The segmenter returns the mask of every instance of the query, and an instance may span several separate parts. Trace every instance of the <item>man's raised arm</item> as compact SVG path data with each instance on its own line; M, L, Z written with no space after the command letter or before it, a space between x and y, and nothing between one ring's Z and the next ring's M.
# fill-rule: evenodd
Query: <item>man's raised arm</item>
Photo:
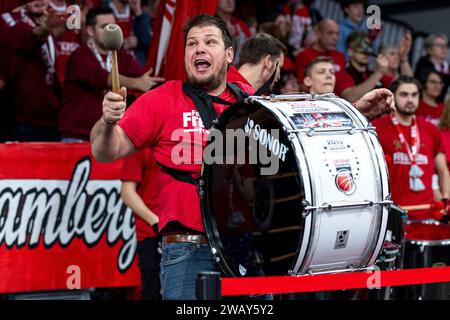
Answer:
M91 147L94 158L100 162L110 162L127 156L137 151L134 145L122 129L117 124L124 114L126 106L126 88L121 88L120 94L115 94L109 91L105 96L102 104L103 112L102 118L96 123L91 132Z

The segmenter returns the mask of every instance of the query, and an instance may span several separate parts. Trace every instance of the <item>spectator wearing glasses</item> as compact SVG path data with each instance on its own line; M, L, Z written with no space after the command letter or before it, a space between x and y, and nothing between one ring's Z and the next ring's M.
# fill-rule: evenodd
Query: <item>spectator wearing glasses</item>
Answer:
M439 96L442 89L443 83L441 76L437 72L433 71L429 71L423 78L419 80L422 86L422 95L416 115L421 117L437 126L444 110L444 102L438 102L437 99Z
M442 86L440 94L436 101L443 102L450 83L450 71L449 64L447 60L448 54L448 39L446 35L440 33L438 34L433 34L426 38L425 43L425 47L427 55L421 58L418 62L416 66L415 77L418 79L424 78L427 73L431 70L433 70L440 74L443 80L444 85Z

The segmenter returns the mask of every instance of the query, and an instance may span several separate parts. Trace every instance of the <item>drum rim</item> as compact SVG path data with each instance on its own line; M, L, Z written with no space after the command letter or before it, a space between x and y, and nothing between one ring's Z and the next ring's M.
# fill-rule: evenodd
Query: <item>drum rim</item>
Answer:
M446 239L433 240L431 239L423 239L405 238L405 242L412 245L427 246L449 246L450 244L450 237ZM438 226L445 225L436 220L432 219L426 219L424 220L407 220L406 224L409 225L414 223L415 224L431 225ZM450 230L450 225L449 228Z

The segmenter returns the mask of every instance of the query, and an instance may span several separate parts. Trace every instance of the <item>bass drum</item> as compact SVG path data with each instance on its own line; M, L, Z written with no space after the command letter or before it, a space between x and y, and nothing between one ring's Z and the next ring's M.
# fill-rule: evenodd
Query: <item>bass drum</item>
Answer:
M210 132L211 141L206 145L199 191L204 225L214 257L227 276L291 275L350 271L374 265L385 239L388 216L389 199L388 178L384 156L374 129L363 115L347 102L333 95L318 96L304 95L285 95L266 97L249 97L246 101L228 108L218 119Z

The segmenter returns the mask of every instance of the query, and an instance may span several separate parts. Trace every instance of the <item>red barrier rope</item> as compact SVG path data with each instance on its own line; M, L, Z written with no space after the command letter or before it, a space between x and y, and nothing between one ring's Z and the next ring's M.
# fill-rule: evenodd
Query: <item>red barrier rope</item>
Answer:
M222 296L228 296L258 294L267 294L265 293L279 294L320 291L328 291L350 289L358 289L377 288L394 286L411 285L444 282L450 282L450 267L434 267L430 268L408 269L388 271L354 272L335 274L292 276L253 277L231 278L222 278Z

